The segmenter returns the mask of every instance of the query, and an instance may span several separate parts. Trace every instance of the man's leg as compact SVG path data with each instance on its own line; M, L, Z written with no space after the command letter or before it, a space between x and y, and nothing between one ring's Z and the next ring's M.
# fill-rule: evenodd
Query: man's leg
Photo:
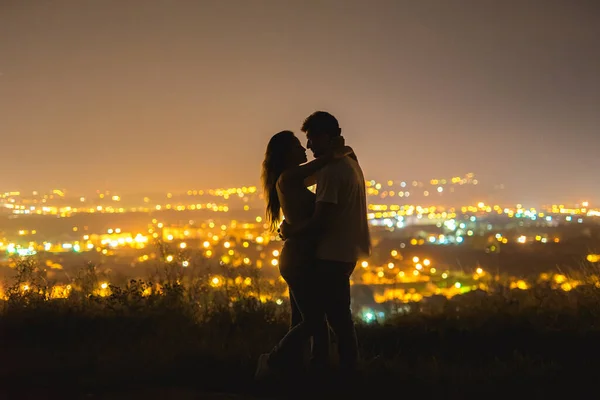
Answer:
M359 356L357 338L351 310L350 277L355 267L355 263L348 263L329 261L319 261L320 267L319 269L322 274L322 279L325 301L325 310L329 323L337 337L340 363L340 367L344 370L351 372L356 370Z

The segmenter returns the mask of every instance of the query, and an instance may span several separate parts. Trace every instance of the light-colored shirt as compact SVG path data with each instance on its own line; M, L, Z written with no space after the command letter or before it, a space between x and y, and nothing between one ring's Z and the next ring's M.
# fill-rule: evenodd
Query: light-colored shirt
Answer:
M316 254L318 259L345 262L356 262L360 257L370 255L371 249L370 234L367 219L367 205L364 175L358 163L350 157L345 157L327 164L318 174L317 179L316 201L335 204L335 215L331 216L330 223L320 235Z

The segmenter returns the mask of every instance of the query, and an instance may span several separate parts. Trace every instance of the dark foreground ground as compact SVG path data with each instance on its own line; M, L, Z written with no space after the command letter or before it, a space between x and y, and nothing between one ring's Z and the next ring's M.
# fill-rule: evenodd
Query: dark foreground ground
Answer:
M341 394L346 398L370 398L380 396L433 398L439 396L450 397L532 398L595 393L600 369L600 316L597 297L572 293L521 293L519 298L491 297L471 303L453 303L442 312L429 316L419 313L399 317L385 325L357 326L364 364L364 376L327 387L314 380L278 381L271 385L259 385L252 379L258 354L270 349L286 330L286 323L267 305L239 306L206 314L201 320L180 302L149 301L144 303L110 302L106 300L84 304L67 301L38 304L24 303L5 307L0 317L0 398L181 399L328 398Z

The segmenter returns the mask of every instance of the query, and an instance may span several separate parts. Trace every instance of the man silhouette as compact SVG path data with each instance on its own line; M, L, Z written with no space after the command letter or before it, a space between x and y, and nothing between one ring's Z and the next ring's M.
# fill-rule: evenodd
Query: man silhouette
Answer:
M344 373L352 373L356 371L358 359L358 346L351 309L350 277L360 256L371 254L371 243L366 215L367 211L366 195L364 175L355 157L345 157L329 164L317 174L316 207L313 216L303 223L290 225L284 221L280 228L282 237L286 238L301 234L313 233L319 236L316 255L316 292L331 327L337 338L340 367ZM302 127L308 139L307 146L317 158L327 153L335 143L341 132L337 119L328 112L318 111L306 118Z

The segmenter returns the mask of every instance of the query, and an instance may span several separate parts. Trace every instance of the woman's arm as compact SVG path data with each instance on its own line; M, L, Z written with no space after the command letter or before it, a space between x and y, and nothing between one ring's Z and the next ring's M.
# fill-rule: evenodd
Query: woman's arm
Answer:
M353 149L348 146L343 146L323 156L309 162L287 170L282 175L282 179L294 179L303 180L307 186L311 186L316 183L314 176L318 171L334 160L340 159L346 156L354 153Z
M315 185L317 182L317 178L316 173L314 174L309 176L304 179L304 181L305 187L309 187ZM358 160L354 150L347 146L344 146L348 148L348 150L352 150L351 153L347 154L347 156L351 158L357 162L358 164Z
M304 179L304 183L306 187L310 187L317 184L317 177L316 173ZM358 160L356 155L354 151L352 150L352 152L346 155L358 163ZM348 147L349 151L351 148Z
M317 183L317 179L316 174L314 174L304 179L304 183L305 187L309 187L314 185Z

